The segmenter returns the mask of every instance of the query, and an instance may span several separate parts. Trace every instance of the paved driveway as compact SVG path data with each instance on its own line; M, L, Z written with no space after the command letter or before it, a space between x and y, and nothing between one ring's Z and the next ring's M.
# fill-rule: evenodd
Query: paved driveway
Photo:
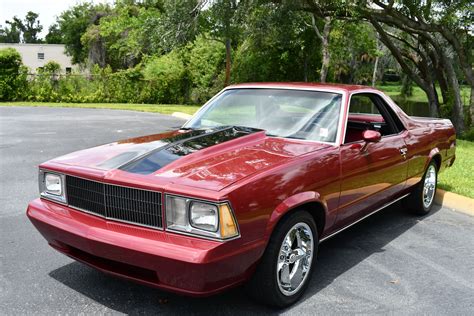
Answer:
M0 107L0 183L1 187L0 228L0 313L12 315L27 314L91 314L118 313L137 314L142 313L191 314L264 314L276 312L248 301L243 290L239 288L212 298L196 299L177 296L110 277L69 259L50 248L29 222L24 213L28 201L37 197L37 164L61 154L123 138L160 132L182 124L180 120L162 115L110 110ZM363 221L321 245L317 270L303 299L292 308L277 312L287 314L387 314L474 314L474 218L437 207L430 216L420 218L409 215L397 204Z

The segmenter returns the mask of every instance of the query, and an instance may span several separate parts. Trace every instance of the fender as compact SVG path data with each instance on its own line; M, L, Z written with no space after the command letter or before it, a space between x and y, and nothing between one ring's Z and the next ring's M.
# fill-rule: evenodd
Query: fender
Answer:
M321 198L321 196L318 192L310 191L306 191L298 193L287 198L278 205L273 211L267 224L265 235L267 242L274 228L279 221L285 214L299 206L311 202L319 202L323 207L327 219L328 215L327 204L325 200Z
M443 160L441 153L438 147L436 147L432 149L429 154L428 157L427 162L426 160L423 172L424 173L428 165L433 159L436 155L439 155L441 159L440 160L440 168Z

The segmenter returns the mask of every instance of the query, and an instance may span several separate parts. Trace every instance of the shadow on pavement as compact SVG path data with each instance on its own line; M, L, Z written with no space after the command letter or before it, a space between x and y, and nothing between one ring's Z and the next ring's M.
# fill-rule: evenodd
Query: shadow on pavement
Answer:
M65 285L99 303L113 310L128 314L159 313L180 314L201 314L208 313L231 314L239 313L252 314L269 314L282 312L285 310L274 310L258 304L247 298L243 286L216 296L205 298L191 298L176 295L111 277L79 263L73 262L49 273L50 276ZM336 278L373 254L384 251L384 246L405 232L425 218L412 215L402 208L401 203L396 204L368 218L344 231L320 245L318 257L318 264L305 294L297 305L303 304L308 299L331 284ZM435 205L429 217L442 208Z

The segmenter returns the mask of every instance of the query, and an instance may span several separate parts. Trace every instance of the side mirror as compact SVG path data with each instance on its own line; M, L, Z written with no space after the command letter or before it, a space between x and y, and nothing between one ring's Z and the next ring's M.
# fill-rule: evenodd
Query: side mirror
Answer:
M365 142L369 143L370 142L378 142L380 141L382 136L381 136L380 132L372 130L367 130L362 133L362 136Z

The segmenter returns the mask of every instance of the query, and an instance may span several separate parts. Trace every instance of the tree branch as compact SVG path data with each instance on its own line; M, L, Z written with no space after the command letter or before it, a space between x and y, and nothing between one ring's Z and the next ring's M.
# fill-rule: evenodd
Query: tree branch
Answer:
M372 23L377 31L380 35L380 39L391 52L402 68L404 72L410 76L425 92L428 88L428 83L423 79L412 69L407 65L405 61L403 56L398 48L390 41L389 37L385 31L382 27L373 17L369 17L370 22Z

